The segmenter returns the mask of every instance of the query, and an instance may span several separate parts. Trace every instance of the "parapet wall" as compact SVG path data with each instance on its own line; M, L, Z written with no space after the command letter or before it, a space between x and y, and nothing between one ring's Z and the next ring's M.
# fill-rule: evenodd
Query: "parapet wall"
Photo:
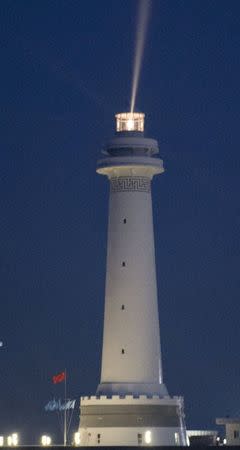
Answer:
M98 404L105 405L128 405L126 404L133 405L151 405L176 406L183 407L183 397L176 396L172 397L167 396L163 397L156 395L151 396L141 395L138 396L134 395L118 395L106 396L102 395L100 396L84 396L80 398L81 406L94 405L100 405Z

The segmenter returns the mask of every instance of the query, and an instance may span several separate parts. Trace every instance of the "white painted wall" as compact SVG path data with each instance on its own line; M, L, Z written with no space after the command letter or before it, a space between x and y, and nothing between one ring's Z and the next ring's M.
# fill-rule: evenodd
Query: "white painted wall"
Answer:
M80 446L136 446L140 445L138 441L138 434L142 434L142 445L146 445L146 432L151 431L151 442L149 446L154 445L179 446L177 445L187 446L187 440L186 431L184 423L183 404L183 397L171 397L159 398L157 395L150 399L145 396L139 396L139 398L135 398L131 395L127 395L123 398L116 395L113 395L110 399L105 396L98 397L94 396L81 398L81 405L87 407L98 405L104 406L111 405L156 405L168 407L168 406L177 405L182 415L179 422L179 427L144 427L139 425L139 427L101 427L101 417L99 417L99 427L83 428L79 427L80 437Z
M150 428L152 427L144 428L141 427L137 428L98 428L80 429L80 438L81 446L138 446L142 445L146 446L145 436L147 431L151 431L151 442L149 446L155 445L162 446L170 446L187 445L181 439L181 430L178 428ZM138 433L142 435L142 444L139 443Z
M107 264L105 302L104 329L102 360L101 383L162 383L158 311L154 240L152 213L152 205L151 192L118 192L110 193L109 210ZM151 180L152 174L150 168L136 167L107 168L106 173L110 179L112 177L137 175L147 177ZM125 262L126 266L122 268L122 262ZM123 348L125 353L121 354Z

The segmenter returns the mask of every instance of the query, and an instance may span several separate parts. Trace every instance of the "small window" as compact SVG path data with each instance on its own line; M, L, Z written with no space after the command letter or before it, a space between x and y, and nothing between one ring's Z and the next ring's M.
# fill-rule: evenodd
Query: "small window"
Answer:
M125 350L123 348L121 352L123 355L125 352Z
M125 305L122 305L121 308L123 310L125 310Z
M138 438L138 445L142 445L142 434L140 433L139 432L137 436Z
M126 225L127 220L125 217L123 220L124 225L125 223Z
M239 437L239 430L234 430L234 439L238 439Z
M123 268L124 266L125 268L126 264L123 260L122 265Z

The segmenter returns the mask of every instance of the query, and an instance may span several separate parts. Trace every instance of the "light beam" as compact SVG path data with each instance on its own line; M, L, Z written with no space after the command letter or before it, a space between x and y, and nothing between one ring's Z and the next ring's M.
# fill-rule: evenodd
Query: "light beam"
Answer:
M146 40L147 28L149 20L151 3L151 0L139 0L138 16L137 21L136 39L135 48L135 53L133 71L132 89L131 102L131 113L134 111L137 92L139 81L140 74L142 65L144 48Z

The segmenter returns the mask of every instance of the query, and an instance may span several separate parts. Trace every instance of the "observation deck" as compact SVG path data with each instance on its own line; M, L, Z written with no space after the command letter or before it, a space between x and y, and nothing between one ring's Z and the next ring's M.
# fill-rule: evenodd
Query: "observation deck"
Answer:
M144 135L144 124L145 114L137 112L123 112L115 115L116 123L116 127L115 136L104 145L102 152L106 157L98 161L97 166L97 173L110 176L112 167L117 169L126 167L130 168L137 167L147 168L146 174L155 175L164 171L162 159L153 157L159 153L158 142L154 139L146 138Z

